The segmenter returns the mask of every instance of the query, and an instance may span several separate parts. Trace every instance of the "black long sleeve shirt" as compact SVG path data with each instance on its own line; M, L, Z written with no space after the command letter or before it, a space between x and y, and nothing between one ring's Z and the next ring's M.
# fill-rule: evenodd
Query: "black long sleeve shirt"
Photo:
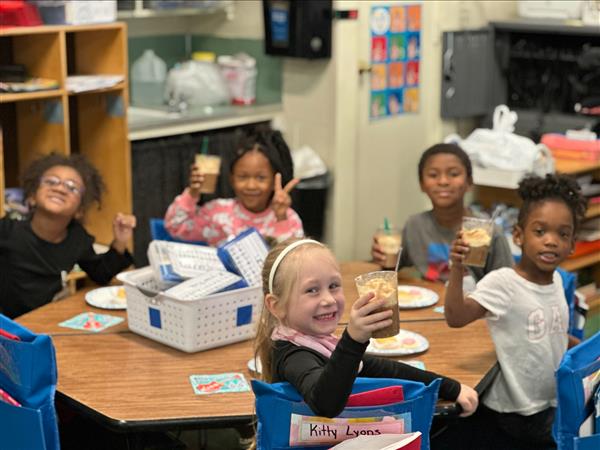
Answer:
M111 248L107 253L98 255L94 251L93 246L94 238L88 234L81 224L73 219L67 229L67 236L61 243L51 243L39 238L32 230L29 221L18 221L3 217L0 221L0 312L11 318L19 316L51 301L55 294L62 289L62 272L69 272L76 262L85 271L92 280L100 284L106 284L119 272L133 263L130 253L121 254Z
M295 345L286 341L278 341L274 342L273 361L273 382L286 381L295 387L315 414L326 417L335 417L343 410L351 393L356 376L375 378L396 378L422 382L428 384L437 378L441 378L440 398L451 401L455 401L460 391L460 383L455 380L396 361L364 355L368 343L357 343L345 330L330 359L310 348ZM361 359L364 365L359 375L358 370Z

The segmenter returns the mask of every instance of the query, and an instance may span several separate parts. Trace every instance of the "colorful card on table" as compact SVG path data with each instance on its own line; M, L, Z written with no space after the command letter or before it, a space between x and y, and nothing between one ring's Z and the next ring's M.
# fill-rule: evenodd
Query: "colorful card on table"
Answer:
M239 373L225 373L221 374L199 375L190 375L189 379L195 394L201 395L217 393L244 392L250 391L250 387L243 374Z
M444 314L444 306L440 306L433 308L433 310L437 313Z
M109 315L89 312L85 313L82 313L72 318L60 323L59 326L75 329L97 332L101 331L111 326L115 325L124 321L124 318Z

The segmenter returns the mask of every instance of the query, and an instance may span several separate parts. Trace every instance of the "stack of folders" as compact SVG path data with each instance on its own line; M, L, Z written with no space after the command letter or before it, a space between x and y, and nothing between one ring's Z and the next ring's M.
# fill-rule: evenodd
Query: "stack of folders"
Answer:
M148 257L156 279L165 289L165 295L181 300L192 300L216 293L249 286L261 286L261 280L260 275L264 261L268 252L268 247L260 235L254 228L245 231L219 248L198 245L156 240L151 242L148 249Z

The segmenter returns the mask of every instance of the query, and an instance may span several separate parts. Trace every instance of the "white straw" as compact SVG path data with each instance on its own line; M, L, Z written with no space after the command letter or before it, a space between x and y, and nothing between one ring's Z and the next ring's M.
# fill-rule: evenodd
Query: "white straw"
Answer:
M402 246L401 246L399 251L395 267L395 272L398 272L399 268L400 261L402 253Z

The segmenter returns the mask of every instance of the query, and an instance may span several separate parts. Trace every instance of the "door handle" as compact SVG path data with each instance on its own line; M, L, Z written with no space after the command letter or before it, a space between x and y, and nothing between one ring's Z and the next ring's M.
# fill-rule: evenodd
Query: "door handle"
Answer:
M358 67L359 75L363 75L365 73L371 73L372 71L372 66L368 63L363 62L359 62Z

